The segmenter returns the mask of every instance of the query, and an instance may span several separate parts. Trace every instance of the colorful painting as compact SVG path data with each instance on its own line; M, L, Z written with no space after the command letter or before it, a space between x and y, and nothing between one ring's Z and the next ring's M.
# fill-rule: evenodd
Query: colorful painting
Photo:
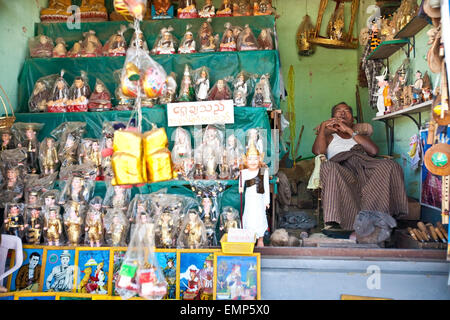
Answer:
M45 270L43 279L42 292L73 292L74 288L75 280L76 271L77 267L75 264L75 249L59 248L57 249L47 249L45 257Z
M420 204L440 211L442 204L442 178L429 172L425 165L425 162L423 162L421 168L421 195ZM424 130L420 130L420 138L422 150L424 156L426 152L432 146L427 143L428 133L428 129ZM444 143L450 144L450 126L448 126L446 130L442 130L438 135L439 142Z
M43 258L44 249L40 248L31 248L23 247L23 262L21 267L11 275L10 282L8 287L10 291L27 291L38 292L41 282L41 274Z
M162 270L163 274L168 285L167 295L163 299L176 299L176 283L177 257L176 250L172 252L155 252L157 261L159 265Z
M79 248L77 251L77 258L76 262L80 273L78 280L76 293L101 294L105 295L108 294L108 280L110 260L110 249L91 249Z
M215 255L215 276L214 294L216 300L260 300L260 256L258 252L252 255L245 256L227 255L219 253Z
M183 251L179 253L179 292L178 299L185 300L212 300L213 298L214 259L214 252L206 251L194 252L196 251L184 252Z

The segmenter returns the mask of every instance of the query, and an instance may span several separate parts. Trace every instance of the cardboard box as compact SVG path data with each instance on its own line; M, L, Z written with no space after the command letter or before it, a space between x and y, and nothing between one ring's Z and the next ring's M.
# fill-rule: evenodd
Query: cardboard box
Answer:
M421 214L421 204L416 200L412 198L408 198L408 214L405 216L399 218L399 220L420 220Z

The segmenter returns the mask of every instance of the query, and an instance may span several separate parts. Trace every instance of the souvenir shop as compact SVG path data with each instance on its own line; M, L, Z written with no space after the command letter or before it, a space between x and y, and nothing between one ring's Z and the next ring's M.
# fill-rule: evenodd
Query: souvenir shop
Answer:
M450 193L450 113L448 107L448 58L450 54L450 12L447 0L29 0L3 1L0 16L1 61L0 90L0 207L1 213L0 300L168 300L417 299L450 299L448 224Z

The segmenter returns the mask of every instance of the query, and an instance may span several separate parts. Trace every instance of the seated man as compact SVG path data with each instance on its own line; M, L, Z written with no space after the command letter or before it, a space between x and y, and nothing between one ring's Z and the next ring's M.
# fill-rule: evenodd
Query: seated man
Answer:
M389 214L396 217L407 213L408 205L404 184L403 171L399 164L391 160L374 158L379 151L377 145L367 136L360 134L354 130L354 120L351 107L343 101L332 108L332 117L320 124L317 136L312 149L313 154L326 154L328 159L320 168L320 181L322 188L322 195L323 211L325 226L324 231L353 230L353 224L358 213L363 210L376 211Z

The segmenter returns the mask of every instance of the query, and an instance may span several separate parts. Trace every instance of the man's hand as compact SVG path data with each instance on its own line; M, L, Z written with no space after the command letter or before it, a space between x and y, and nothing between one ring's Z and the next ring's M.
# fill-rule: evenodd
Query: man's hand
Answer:
M350 135L352 135L354 131L353 130L353 129L344 123L341 119L337 119L334 125L334 127L337 131L342 133L346 133Z
M323 132L326 135L330 135L338 131L335 126L337 122L337 120L336 118L332 118L328 120L322 122L319 129L319 132Z

